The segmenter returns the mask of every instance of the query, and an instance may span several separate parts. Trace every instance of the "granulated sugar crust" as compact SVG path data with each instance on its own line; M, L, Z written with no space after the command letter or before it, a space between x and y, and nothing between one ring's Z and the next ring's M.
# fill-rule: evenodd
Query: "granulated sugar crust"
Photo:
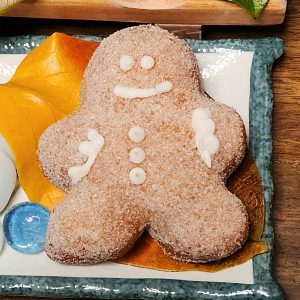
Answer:
M49 257L59 262L77 264L95 263L120 257L126 252L145 229L160 243L166 253L179 260L195 262L206 262L220 259L233 253L243 245L248 236L248 220L245 208L241 201L227 190L224 183L227 177L237 166L244 156L246 141L244 125L240 117L233 109L209 99L202 91L197 63L192 52L184 41L155 26L139 26L118 31L103 41L94 54L85 72L81 90L81 107L75 114L58 122L47 129L40 139L38 154L44 173L54 184L69 193L51 215L47 236L46 251ZM212 118L216 124L215 134L220 141L220 148L213 157L211 170L201 159L195 145L192 123L192 111L198 107L210 109ZM103 135L105 142L88 175L72 189L67 171L71 166L83 164L87 158L78 152L79 143L87 139L87 129L96 129ZM164 81L171 81L174 87L170 92L146 98L129 100L115 96L112 91L116 85L143 88L153 87ZM134 167L139 167L146 171L147 179L142 185L131 184L129 173ZM145 131L145 139L137 144L129 139L128 132L132 126L141 126ZM131 55L135 61L134 67L128 72L121 71L118 65L121 55ZM138 165L131 162L129 158L130 151L138 145L145 153L145 160ZM141 58L146 55L152 56L156 62L151 70L142 69L140 65Z

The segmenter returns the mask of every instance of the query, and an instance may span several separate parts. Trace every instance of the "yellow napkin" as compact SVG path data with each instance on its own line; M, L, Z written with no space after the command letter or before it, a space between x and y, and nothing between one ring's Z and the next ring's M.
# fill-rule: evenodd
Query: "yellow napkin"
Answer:
M79 103L79 96L80 82L84 71L89 59L98 45L97 43L80 40L60 33L55 33L29 54L23 61L16 71L14 75L8 83L0 85L0 131L9 145L14 154L20 183L30 200L39 203L51 210L64 194L49 182L43 175L39 165L36 153L38 140L42 132L51 124L74 111Z

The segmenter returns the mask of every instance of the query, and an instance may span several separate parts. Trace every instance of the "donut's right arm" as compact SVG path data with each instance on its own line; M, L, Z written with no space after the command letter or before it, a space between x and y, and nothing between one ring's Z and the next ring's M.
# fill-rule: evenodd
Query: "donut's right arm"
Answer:
M69 190L71 186L71 178L68 173L69 168L75 165L80 165L85 163L86 157L78 151L79 144L84 140L86 140L86 132L89 125L77 115L63 119L47 128L40 138L38 146L38 156L41 167L46 177L55 185L59 188L65 191Z

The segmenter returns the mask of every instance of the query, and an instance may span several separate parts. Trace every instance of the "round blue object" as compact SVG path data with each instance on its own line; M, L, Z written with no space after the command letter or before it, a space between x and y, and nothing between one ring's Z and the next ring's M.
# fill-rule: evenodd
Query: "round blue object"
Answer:
M23 202L25 203L18 204L12 207L6 214L3 221L3 225L4 235L7 242L12 248L19 252L29 254L33 254L38 253L44 250L44 244L46 236L47 227L50 215L49 211L42 206L35 203L27 202Z

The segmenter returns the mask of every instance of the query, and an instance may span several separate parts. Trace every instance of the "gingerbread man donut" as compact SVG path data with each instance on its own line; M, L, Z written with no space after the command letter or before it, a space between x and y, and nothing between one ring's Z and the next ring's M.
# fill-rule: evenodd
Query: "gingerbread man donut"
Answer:
M248 219L246 210L241 201L226 189L225 180L241 161L245 153L246 139L244 125L239 115L231 108L210 99L204 94L199 77L199 72L195 57L186 43L161 28L151 25L132 27L116 32L104 40L94 53L85 72L81 88L81 105L77 112L49 127L40 138L38 151L39 159L45 175L58 187L67 192L65 198L57 205L50 218L45 249L48 256L58 262L70 264L91 264L118 258L126 253L146 229L160 244L166 253L175 259L190 262L207 262L217 260L230 255L242 247L248 236Z

